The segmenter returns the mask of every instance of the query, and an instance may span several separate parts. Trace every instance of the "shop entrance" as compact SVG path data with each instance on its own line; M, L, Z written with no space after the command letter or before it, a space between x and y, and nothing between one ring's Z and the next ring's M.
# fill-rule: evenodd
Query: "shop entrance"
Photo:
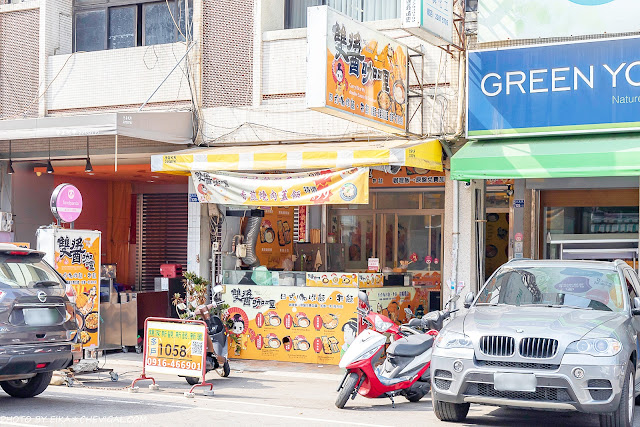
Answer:
M638 206L639 198L637 189L606 189L604 190L549 190L540 192L540 253L543 259L576 259L607 260L622 259L635 267L638 259L638 231L639 213Z
M511 201L513 193L513 180L487 180L486 196L485 200L486 218L485 272L485 278L489 278L498 267L509 260L511 253L510 241L511 227L510 219L511 219L510 211Z

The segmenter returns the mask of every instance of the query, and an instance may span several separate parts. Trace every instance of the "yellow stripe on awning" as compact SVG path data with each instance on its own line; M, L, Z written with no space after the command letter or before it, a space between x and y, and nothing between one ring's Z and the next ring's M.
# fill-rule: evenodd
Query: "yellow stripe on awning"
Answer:
M200 148L160 155L152 155L151 160L151 171L187 175L192 171L252 171L256 172L271 171L294 171L336 168L380 166L386 165L414 167L431 170L442 171L442 150L439 140L392 140L388 141L288 144L260 145L246 145Z

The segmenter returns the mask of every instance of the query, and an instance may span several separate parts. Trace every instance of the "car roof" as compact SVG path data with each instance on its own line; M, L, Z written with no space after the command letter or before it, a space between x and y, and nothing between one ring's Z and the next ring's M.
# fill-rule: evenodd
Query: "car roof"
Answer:
M578 260L543 260L521 259L512 259L501 267L519 267L523 268L528 267L549 267L568 266L576 268L591 269L608 269L613 270L621 267L628 266L628 264L622 260L606 261Z

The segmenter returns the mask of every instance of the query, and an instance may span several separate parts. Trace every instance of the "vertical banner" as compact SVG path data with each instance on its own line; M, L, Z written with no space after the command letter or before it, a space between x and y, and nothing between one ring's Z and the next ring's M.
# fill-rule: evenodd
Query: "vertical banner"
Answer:
M256 247L256 252L261 265L265 266L269 269L279 269L283 268L283 261L291 256L293 252L293 231L294 222L293 207L264 207L265 215L261 223L259 237Z
M298 242L306 242L308 238L308 230L307 232L308 224L308 211L307 206L299 206L298 209Z
M85 349L96 349L99 345L99 336L100 316L99 312L100 302L99 290L101 253L100 247L101 231L56 229L55 233L54 250L54 267L73 287L76 293L76 317L79 325L81 341Z
M242 359L272 360L337 365L342 354L351 343L357 334L357 321L356 317L357 289L335 288L314 288L279 286L227 285L223 298L225 303L230 305L227 314L233 325L230 331L230 354Z

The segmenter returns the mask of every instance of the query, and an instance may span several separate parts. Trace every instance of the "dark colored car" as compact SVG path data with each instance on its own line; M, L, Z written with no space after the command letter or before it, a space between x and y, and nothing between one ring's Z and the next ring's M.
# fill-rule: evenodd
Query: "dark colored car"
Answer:
M0 386L8 394L15 397L33 397L43 392L50 382L53 371L66 368L81 356L81 348L77 341L77 324L75 318L75 307L68 297L73 295L71 288L59 274L43 260L44 253L32 250L19 248L10 244L0 244Z

